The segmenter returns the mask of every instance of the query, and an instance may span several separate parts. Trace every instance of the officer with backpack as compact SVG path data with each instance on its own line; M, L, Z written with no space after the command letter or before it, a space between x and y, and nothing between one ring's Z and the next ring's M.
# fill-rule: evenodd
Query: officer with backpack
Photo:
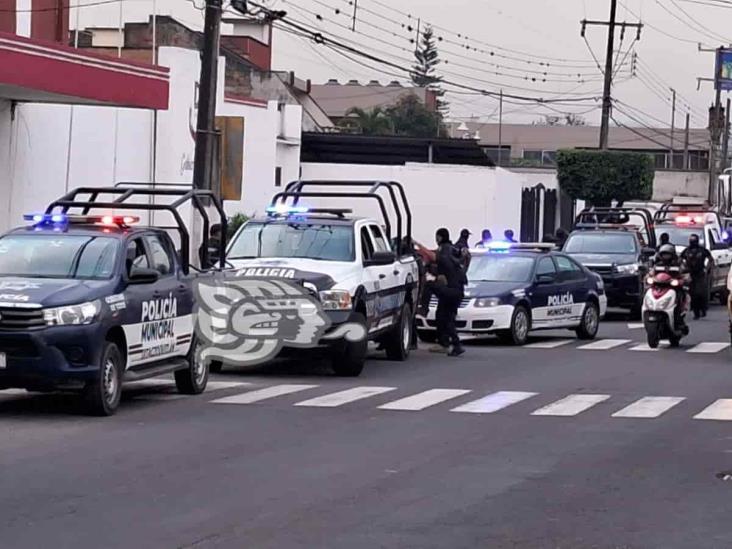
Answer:
M437 282L433 288L438 300L436 315L437 331L440 345L447 351L449 356L457 357L465 352L458 335L456 325L456 318L459 306L464 296L464 288L467 283L467 278L462 256L451 241L449 231L445 228L441 228L436 233L436 241L438 245L436 256L436 268Z

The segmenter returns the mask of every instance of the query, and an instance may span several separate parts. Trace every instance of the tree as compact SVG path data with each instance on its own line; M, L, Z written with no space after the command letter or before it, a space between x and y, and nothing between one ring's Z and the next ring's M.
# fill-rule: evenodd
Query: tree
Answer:
M430 110L412 93L401 97L394 106L389 107L386 111L396 135L427 138L432 137L447 137L447 131L442 122L441 115Z
M346 113L346 118L342 123L343 126L356 128L364 135L388 135L394 133L393 123L388 113L382 107L376 107L369 111L356 107L352 107Z
M560 150L557 154L558 179L560 188L573 198L584 200L595 206L610 206L613 199L621 203L630 200L650 200L652 195L654 175L654 162L652 156L641 153L606 151Z
M558 126L562 125L569 126L586 126L586 120L582 116L572 113L568 113L562 116L552 115L546 115L541 119L535 121L533 125L554 126Z
M413 84L418 87L426 88L434 92L437 98L437 109L442 115L446 115L449 110L449 103L444 99L445 91L441 85L443 78L437 74L436 68L441 62L437 48L435 43L434 30L431 26L427 25L421 34L419 43L414 54L416 62L413 66L411 76Z

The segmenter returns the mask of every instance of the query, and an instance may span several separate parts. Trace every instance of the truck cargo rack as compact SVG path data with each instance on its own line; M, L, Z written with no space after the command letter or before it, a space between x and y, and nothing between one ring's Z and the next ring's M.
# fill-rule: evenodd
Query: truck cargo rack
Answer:
M574 230L619 230L639 232L642 236L644 231L648 238L647 247L656 248L656 237L654 227L654 217L648 209L642 208L607 207L591 207L583 210L579 213L575 221ZM631 219L637 219L641 222L637 224L630 223Z
M154 212L158 211L171 213L177 225L170 227L158 227L176 230L180 236L181 244L180 259L184 273L188 275L190 267L190 235L187 227L178 210L183 205L190 201L203 219L203 267L209 264L208 250L210 221L205 205L209 201L219 213L222 237L218 247L220 269L226 269L225 257L227 222L226 214L220 202L211 190L193 189L189 184L133 182L122 182L110 187L78 187L51 203L46 210L46 214L53 214L58 207L64 215L74 208L80 208L83 214L87 214L93 209L139 211ZM150 203L152 198L165 197L175 200L167 204ZM114 197L111 201L99 201L99 195L110 195ZM148 198L143 202L129 202L134 198ZM90 195L80 199L78 195Z

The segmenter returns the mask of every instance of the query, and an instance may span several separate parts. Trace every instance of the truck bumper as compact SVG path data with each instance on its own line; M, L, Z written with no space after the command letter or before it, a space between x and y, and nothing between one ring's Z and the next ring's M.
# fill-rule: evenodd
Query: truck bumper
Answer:
M605 293L607 297L607 306L614 307L631 308L639 305L641 300L641 286L639 277L636 275L610 276L604 275L603 280Z
M5 354L5 368L0 368L0 389L8 388L49 389L69 387L74 388L82 386L86 382L97 378L99 374L99 365L106 335L101 325L93 324L86 326L68 326L52 327L30 332L0 331L0 353Z

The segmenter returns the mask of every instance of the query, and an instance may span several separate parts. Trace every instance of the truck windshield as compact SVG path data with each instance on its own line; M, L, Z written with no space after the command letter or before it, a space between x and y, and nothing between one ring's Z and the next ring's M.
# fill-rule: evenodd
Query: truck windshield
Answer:
M228 259L232 260L256 258L304 258L331 261L353 261L355 257L354 250L354 236L353 227L349 225L332 225L326 224L277 222L275 223L250 223L241 231L229 250Z
M471 260L467 275L468 280L472 282L521 282L528 281L533 271L534 259L529 257L505 255L488 255L474 256Z
M0 238L0 276L13 276L35 278L53 278L99 280L109 279L113 276L119 243L116 239L107 237L55 234L35 234L31 235L10 235Z
M705 242L703 227L666 226L656 227L656 237L659 242L661 235L665 233L669 235L669 242L674 245L679 246L687 246L689 242L689 237L694 234L698 236L701 245L703 246Z
M588 233L586 234L577 234L571 235L564 246L563 251L570 254L574 253L581 254L633 254L637 252L635 238L630 234L614 234L602 233L592 234Z

